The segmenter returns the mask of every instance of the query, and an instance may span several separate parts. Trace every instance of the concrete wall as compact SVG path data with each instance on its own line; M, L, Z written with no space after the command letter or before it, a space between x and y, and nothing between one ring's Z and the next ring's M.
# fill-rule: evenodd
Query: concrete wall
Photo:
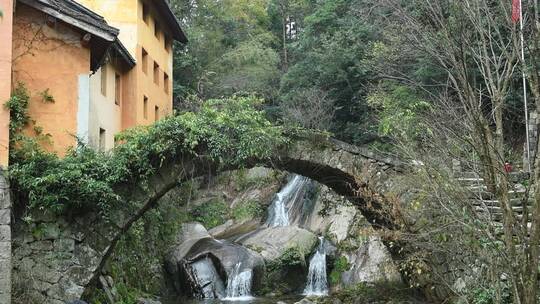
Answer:
M50 134L53 140L48 144L44 144L45 148L63 155L68 148L76 144L78 107L79 99L79 77L90 73L90 50L81 45L81 34L65 24L59 21L52 25L46 25L45 15L29 7L19 3L16 10L13 32L13 77L14 83L23 82L29 90L31 97L29 108L29 114L39 127L43 127L43 134ZM41 93L48 89L50 95L54 96L54 102L44 102ZM34 135L33 126L28 126L27 132Z
M122 92L126 87L125 83L126 79L124 73L112 63L107 63L98 70L95 74L90 77L90 91L91 93L89 131L89 144L96 149L100 148L100 129L105 130L105 144L104 149L108 150L113 148L115 144L113 137L121 131L121 114L124 96L122 94L118 105L115 101L116 80L115 79L117 73L120 77L121 84L120 89ZM104 95L101 87L102 77L102 73L106 73L106 94Z
M2 44L0 48L0 103L2 104L9 99L11 90L11 75L12 31L12 14L13 0L0 0L0 9L4 17L0 17L0 40ZM9 112L4 107L0 107L0 166L6 167L8 163L9 131Z

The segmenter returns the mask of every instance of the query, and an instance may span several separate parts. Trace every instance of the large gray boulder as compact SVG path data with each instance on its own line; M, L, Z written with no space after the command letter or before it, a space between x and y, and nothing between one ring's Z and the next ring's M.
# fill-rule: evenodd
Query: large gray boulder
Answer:
M294 201L289 201L287 205L290 222L290 225L298 226L319 235L324 234L333 242L337 244L346 239L349 235L350 230L354 225L355 219L360 219L357 209L348 201L343 197L338 195L327 187L312 181L306 184L298 196Z
M182 238L183 242L174 248L166 261L167 270L177 294L202 298L217 298L225 296L225 288L231 275L235 270L241 272L248 270L253 270L253 291L260 287L261 281L264 275L264 260L259 254L239 245L226 241L217 240L211 237L197 223L184 227Z
M342 283L346 286L351 286L363 282L369 283L380 282L401 282L401 277L397 267L393 261L387 248L378 237L372 236L354 252L345 254L348 261L351 266L350 270L344 272L341 276Z
M241 237L236 240L236 242L257 252L260 253L265 260L272 261L278 259L287 249L295 247L299 249L304 255L308 255L316 245L318 240L316 235L309 231L295 226L287 226L285 227L270 227L262 228Z
M214 238L221 239L226 239L233 238L237 236L246 234L251 232L259 228L261 224L261 220L257 218L252 219L248 219L235 222L233 219L229 220L225 223L210 230L209 229L210 236L211 234Z

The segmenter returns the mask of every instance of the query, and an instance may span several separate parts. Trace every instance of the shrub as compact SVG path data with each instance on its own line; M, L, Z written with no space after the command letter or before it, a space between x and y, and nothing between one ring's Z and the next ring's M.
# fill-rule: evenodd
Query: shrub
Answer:
M227 204L223 200L217 199L213 199L193 208L190 212L191 217L192 216L193 220L199 222L205 226L205 228L210 229L220 225L226 222L229 217L230 210Z
M335 260L333 266L332 270L329 277L330 283L334 285L340 283L341 279L341 274L346 271L349 270L351 265L348 262L347 258L343 256L341 256Z
M203 158L218 165L242 167L246 162L254 160L265 160L271 157L277 149L286 145L289 141L283 134L283 129L272 125L265 117L263 112L255 109L262 101L253 97L233 97L227 99L206 101L198 113L189 112L165 118L149 127L141 127L130 130L117 137L121 144L109 153L96 152L82 145L68 152L63 159L45 152L36 145L29 147L10 168L10 176L13 190L17 196L28 202L31 208L60 213L70 210L96 209L104 214L117 204L125 204L126 199L116 194L115 190L118 186L145 185L149 177L164 165L164 161L187 156ZM20 110L20 116L24 118L24 110ZM20 130L18 124L15 129Z
M233 209L233 218L239 221L249 219L251 219L262 216L264 213L264 209L259 201L250 200L241 203Z

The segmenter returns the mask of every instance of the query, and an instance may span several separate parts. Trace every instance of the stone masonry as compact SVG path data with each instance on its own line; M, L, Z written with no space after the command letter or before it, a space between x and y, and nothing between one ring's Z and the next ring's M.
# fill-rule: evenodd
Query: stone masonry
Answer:
M0 304L11 304L11 271L12 267L11 258L11 203L8 183L6 179L3 170L0 174Z

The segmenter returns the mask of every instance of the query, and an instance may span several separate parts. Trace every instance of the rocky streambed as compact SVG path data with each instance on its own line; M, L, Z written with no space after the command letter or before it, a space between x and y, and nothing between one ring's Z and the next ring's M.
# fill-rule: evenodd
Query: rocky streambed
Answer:
M359 284L380 282L395 283L401 282L400 276L385 247L377 237L369 233L365 222L359 213L342 198L335 195L325 188L303 177L293 175L288 177L277 193L271 196L265 214L258 217L228 220L223 224L208 230L200 223L195 222L183 224L178 244L171 251L166 260L166 271L177 298L170 303L287 303L296 303L306 295L322 297ZM260 189L251 189L241 195L261 199L257 194L265 192ZM238 202L236 198L231 201L231 208ZM258 177L266 171L258 171Z

